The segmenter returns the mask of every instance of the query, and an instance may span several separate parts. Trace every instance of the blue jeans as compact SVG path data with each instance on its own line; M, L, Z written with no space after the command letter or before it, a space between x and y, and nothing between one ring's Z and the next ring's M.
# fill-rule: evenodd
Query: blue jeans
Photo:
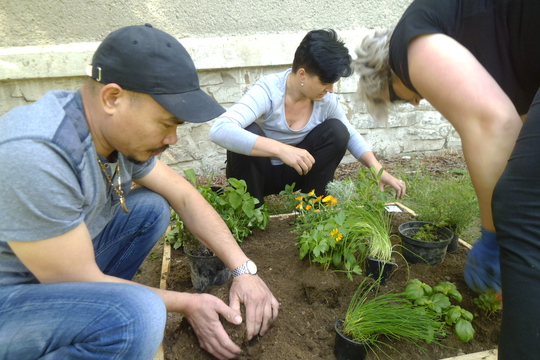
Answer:
M0 287L0 359L145 359L152 359L162 341L166 318L165 304L154 291L139 285L111 283L54 283L50 284L25 284ZM126 198L130 213L118 212L104 230L93 240L97 264L105 274L131 279L144 259L165 231L170 219L170 207L163 197L144 188L139 188L130 192Z

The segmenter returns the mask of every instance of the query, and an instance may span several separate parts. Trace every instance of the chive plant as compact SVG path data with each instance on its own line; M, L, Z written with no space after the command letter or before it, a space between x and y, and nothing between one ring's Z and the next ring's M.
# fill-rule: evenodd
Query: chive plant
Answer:
M427 344L438 341L445 336L444 328L445 324L436 314L424 311L414 306L405 298L403 293L388 293L378 294L378 281L372 282L370 278L365 278L360 284L350 302L342 328L343 334L352 340L363 343L370 349L376 348L383 352L381 345L391 346L385 340L403 340L408 341L422 348L422 342ZM369 295L375 292L374 297Z

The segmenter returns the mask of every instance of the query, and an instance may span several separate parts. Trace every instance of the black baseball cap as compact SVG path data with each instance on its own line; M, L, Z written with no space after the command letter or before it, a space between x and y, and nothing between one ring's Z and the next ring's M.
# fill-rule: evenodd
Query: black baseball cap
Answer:
M123 27L109 34L101 43L94 54L88 73L94 79L104 84L115 83L127 90L148 94L169 112L184 121L198 123L209 121L224 113L225 109L221 106L200 88L197 71L189 54L179 41L172 36L147 24L143 25Z

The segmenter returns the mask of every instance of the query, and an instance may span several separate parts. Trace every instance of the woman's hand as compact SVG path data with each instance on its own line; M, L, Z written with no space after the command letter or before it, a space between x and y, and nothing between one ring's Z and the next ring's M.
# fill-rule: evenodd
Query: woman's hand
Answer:
M389 186L393 187L396 191L396 197L397 199L401 199L405 196L406 190L406 183L402 180L396 178L385 171L384 170L379 181L379 186L381 191L383 191L385 186Z

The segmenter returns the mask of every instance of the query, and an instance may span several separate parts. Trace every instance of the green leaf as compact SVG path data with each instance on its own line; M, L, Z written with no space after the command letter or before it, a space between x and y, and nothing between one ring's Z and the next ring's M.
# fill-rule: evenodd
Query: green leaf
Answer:
M242 203L242 197L240 194L232 192L229 196L229 203L232 207L233 209L237 209Z
M430 299L435 303L442 309L446 309L450 307L451 305L449 298L445 295L440 293L435 293L437 294L432 295Z
M334 252L332 262L335 267L338 267L341 263L341 254L338 252Z
M424 295L424 290L422 286L422 282L421 282L417 279L412 279L410 284L406 287L405 291L405 295L407 299L412 300L416 300L422 298Z
M194 185L192 186L197 186L197 177L195 171L192 169L188 169L183 171L189 181Z
M453 306L447 311L446 316L446 321L448 325L451 325L456 323L461 317L462 316L461 309L459 306Z
M253 218L254 216L254 206L252 203L245 201L242 205L242 209L245 215L249 218Z
M474 317L472 313L464 309L462 309L461 314L464 319L468 321L472 321Z
M461 341L466 342L470 341L474 336L475 332L472 326L471 322L468 321L463 319L459 319L455 326L455 330L456 334Z

